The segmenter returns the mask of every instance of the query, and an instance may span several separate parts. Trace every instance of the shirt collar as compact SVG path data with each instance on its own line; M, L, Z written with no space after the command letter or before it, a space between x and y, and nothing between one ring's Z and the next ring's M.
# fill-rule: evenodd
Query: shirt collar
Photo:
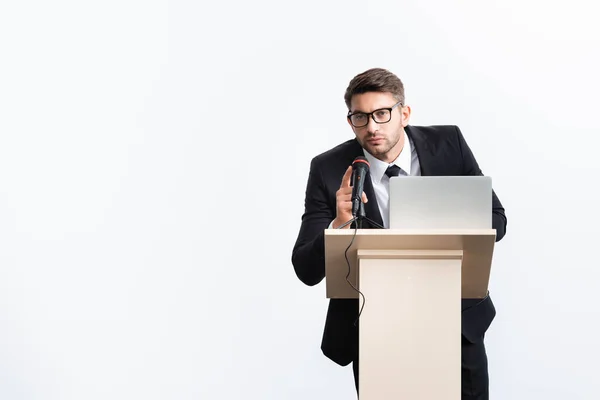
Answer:
M390 164L379 160L364 149L363 152L371 167L369 167L371 176L380 183L388 167L393 164L397 165L409 175L411 171L412 151L413 146L411 141L405 131L404 133L404 145L403 149L397 158Z

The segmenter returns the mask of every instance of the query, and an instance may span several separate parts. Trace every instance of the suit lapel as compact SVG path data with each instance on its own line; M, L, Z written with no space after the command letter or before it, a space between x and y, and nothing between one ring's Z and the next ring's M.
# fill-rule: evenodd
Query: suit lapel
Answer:
M439 158L434 157L434 150L433 145L418 127L409 126L405 126L405 131L412 141L415 147L419 161L421 171L421 175L425 176L428 175L437 175L439 168Z

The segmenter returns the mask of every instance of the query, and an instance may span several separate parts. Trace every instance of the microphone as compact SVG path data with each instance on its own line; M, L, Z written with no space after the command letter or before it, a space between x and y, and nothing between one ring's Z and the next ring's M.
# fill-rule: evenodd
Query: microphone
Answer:
M368 161L365 157L359 156L355 158L352 164L353 171L351 181L352 191L352 195L351 199L352 203L352 214L355 219L358 214L360 206L362 202L362 196L364 188L364 181L369 170L370 165Z

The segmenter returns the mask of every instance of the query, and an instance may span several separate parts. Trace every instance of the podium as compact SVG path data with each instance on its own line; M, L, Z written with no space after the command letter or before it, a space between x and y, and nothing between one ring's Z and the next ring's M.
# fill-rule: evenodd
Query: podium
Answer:
M422 230L376 229L326 229L325 235L326 294L327 298L358 298L362 311L359 320L359 400L366 400L418 400L461 400L461 298L485 298L487 292L496 234L494 229Z

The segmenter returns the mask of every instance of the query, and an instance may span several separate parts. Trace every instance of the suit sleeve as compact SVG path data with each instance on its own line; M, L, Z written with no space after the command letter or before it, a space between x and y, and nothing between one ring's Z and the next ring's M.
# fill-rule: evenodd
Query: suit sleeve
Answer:
M297 277L305 284L311 286L315 285L322 281L325 276L324 231L335 217L335 208L331 207L318 163L316 158L311 161L305 196L305 211L303 215L300 230L292 252L292 263Z
M455 127L457 134L459 147L462 153L463 167L463 175L471 175L484 176L473 154L459 128ZM496 241L500 241L504 236L506 232L507 220L503 206L494 191L492 191L492 228L496 230Z

